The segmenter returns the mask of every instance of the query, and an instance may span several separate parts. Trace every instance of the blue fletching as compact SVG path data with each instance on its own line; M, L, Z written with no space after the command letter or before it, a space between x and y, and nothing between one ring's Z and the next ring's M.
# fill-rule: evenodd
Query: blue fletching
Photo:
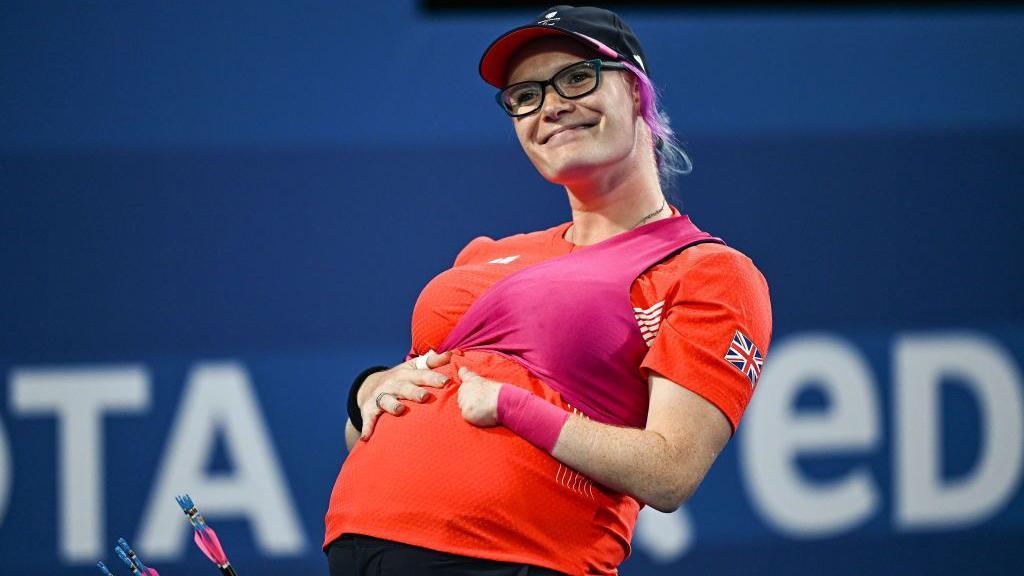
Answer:
M194 508L194 504L191 498L188 494L176 496L176 500L183 511L187 513L190 509Z
M130 546L124 538L119 538L118 543L126 552L128 557L137 565L138 569L144 571L146 568L144 564L138 556L137 554Z
M204 534L207 528L203 517L199 514L194 502L188 494L176 496L176 501L188 517L190 522L195 530Z
M97 562L97 566L98 568L104 576L113 576L111 572L108 569L103 562Z
M126 553L122 548L118 546L114 550L116 554L133 572L136 570L136 566L134 562L128 557Z

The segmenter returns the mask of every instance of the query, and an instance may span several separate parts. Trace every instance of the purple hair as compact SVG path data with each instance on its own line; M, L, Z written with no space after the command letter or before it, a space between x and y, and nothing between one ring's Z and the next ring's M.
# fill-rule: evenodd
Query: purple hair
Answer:
M670 188L672 183L672 176L679 174L688 174L692 169L692 163L688 155L680 146L670 125L669 117L659 109L657 92L647 75L629 61L619 60L633 75L639 83L640 113L645 123L651 131L659 179L663 188Z

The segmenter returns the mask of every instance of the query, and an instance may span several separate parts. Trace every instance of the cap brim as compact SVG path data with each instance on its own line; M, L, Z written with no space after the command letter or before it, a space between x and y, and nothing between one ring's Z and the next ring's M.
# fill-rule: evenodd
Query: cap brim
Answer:
M514 29L495 40L485 51L480 61L479 72L484 81L500 89L505 86L509 58L525 44L540 37L557 35L570 37L609 56L618 57L615 52L600 42L585 35L555 26L533 24Z

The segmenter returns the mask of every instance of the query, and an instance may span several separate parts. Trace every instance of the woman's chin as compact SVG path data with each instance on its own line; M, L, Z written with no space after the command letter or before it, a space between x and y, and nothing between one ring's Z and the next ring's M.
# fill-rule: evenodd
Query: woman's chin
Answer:
M588 162L582 162L578 161L561 165L547 173L546 179L553 183L564 185L570 185L577 182L584 181L595 178L598 173L604 168L604 164Z

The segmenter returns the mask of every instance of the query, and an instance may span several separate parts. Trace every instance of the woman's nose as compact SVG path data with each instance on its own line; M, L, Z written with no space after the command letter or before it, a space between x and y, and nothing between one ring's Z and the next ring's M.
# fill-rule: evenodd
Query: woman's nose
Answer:
M545 119L552 120L556 119L562 112L570 111L574 105L573 101L563 98L555 89L550 85L543 88L551 93L545 93L542 111Z

